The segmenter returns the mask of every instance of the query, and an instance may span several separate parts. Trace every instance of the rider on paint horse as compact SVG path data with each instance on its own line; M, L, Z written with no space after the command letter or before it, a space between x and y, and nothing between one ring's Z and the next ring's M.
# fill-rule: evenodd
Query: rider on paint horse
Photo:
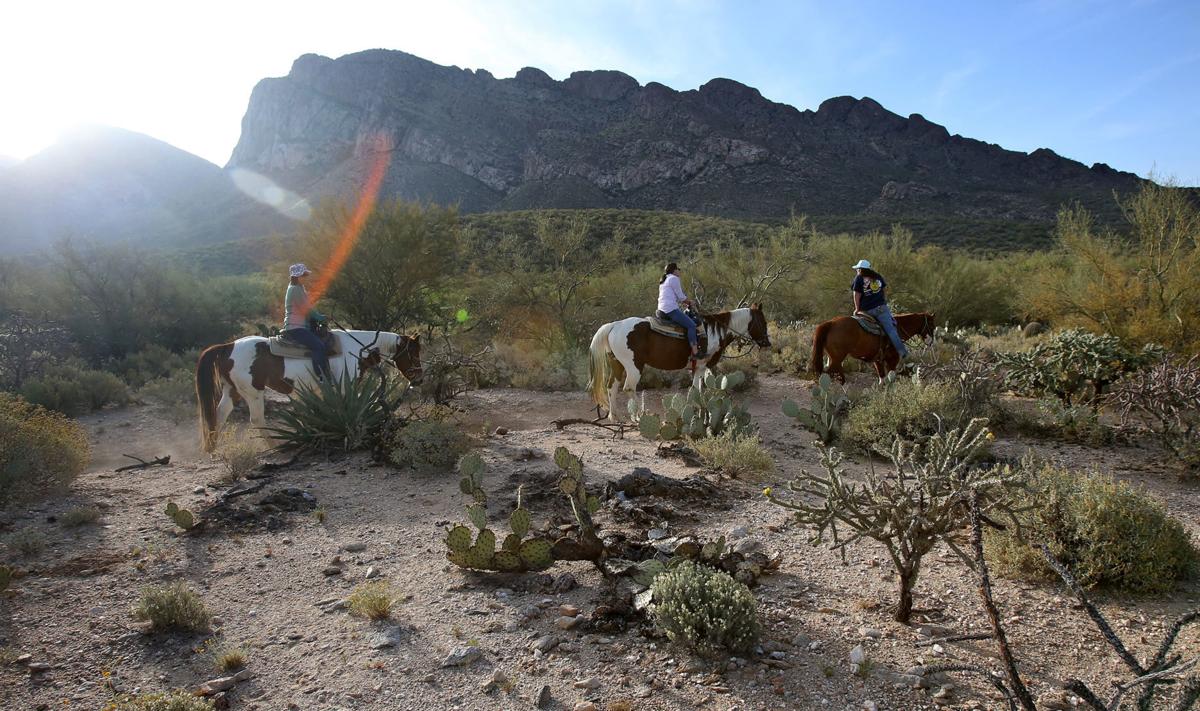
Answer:
M680 271L675 262L670 262L665 266L663 275L660 280L657 310L656 316L661 320L672 322L686 329L688 341L690 345L693 359L699 360L705 358L708 354L699 352L697 329L698 323L682 310L681 306L689 306L693 304L692 300L686 297L682 289L679 275Z
M888 305L885 294L886 282L882 276L871 268L870 262L864 259L852 267L857 272L852 287L855 316L869 315L876 320L889 338L901 360L908 358L908 351L897 332L894 317Z
M314 309L309 302L308 295L302 282L303 278L312 272L302 263L296 263L289 268L290 282L285 295L285 310L283 334L286 338L307 348L310 352L314 374L321 380L333 380L325 343L317 333L308 326L310 320L316 323L323 323L326 317Z

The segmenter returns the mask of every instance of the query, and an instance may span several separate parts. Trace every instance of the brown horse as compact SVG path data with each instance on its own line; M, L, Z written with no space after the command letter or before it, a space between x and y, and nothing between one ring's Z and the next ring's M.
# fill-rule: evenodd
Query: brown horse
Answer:
M868 332L852 317L842 316L819 324L814 332L811 368L817 374L824 372L824 355L829 354L829 372L840 382L846 382L841 364L848 355L873 364L881 382L888 372L896 369L900 358L886 335L875 335ZM919 335L928 341L932 339L935 328L934 314L921 312L896 315L895 319L898 333L903 341Z
M691 360L690 349L686 340L660 334L652 330L648 318L632 317L602 325L593 337L590 348L590 377L588 388L596 404L609 410L609 418L618 422L619 416L615 402L622 383L627 392L635 392L643 370L647 365L662 370L680 370L688 367ZM759 303L749 307L701 316L700 330L707 342L710 355L697 363L694 376L695 386L700 387L707 369L719 362L726 348L736 341L750 341L762 347L770 347L767 323Z

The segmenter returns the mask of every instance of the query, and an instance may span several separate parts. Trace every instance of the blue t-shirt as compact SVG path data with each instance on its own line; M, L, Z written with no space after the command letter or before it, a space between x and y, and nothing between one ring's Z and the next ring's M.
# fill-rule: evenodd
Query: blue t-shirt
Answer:
M882 276L874 277L856 275L852 287L852 291L861 293L860 306L861 311L868 311L887 303L883 293L886 283Z

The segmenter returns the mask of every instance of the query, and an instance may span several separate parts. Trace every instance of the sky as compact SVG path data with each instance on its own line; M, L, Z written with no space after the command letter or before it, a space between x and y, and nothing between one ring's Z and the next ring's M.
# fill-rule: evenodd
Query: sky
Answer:
M461 0L362 2L351 0L264 0L165 2L41 0L5 3L0 14L0 156L23 158L43 149L76 124L106 124L145 133L224 166L237 141L250 93L258 79L286 75L295 57L309 52L334 57L370 48L399 49L445 65L486 69L503 79L525 66L537 66L559 80L580 69L618 69L643 82L657 81L680 90L694 89L714 77L732 78L756 88L769 99L812 110L832 96L869 96L900 115L918 113L958 134L1026 152L1043 147L1090 165L1095 162L1188 185L1200 185L1200 4L1197 0L940 2L761 0Z

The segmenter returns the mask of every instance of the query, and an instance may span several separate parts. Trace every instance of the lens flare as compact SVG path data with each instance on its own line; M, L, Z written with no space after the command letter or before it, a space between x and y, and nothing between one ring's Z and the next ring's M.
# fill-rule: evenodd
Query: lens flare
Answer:
M317 303L345 264L355 245L367 220L375 206L383 180L386 175L391 155L389 150L377 150L372 153L367 177L349 221L344 225L342 231L328 260L320 266L314 275L314 280L309 292L310 303ZM385 140L379 139L375 145L386 145Z

